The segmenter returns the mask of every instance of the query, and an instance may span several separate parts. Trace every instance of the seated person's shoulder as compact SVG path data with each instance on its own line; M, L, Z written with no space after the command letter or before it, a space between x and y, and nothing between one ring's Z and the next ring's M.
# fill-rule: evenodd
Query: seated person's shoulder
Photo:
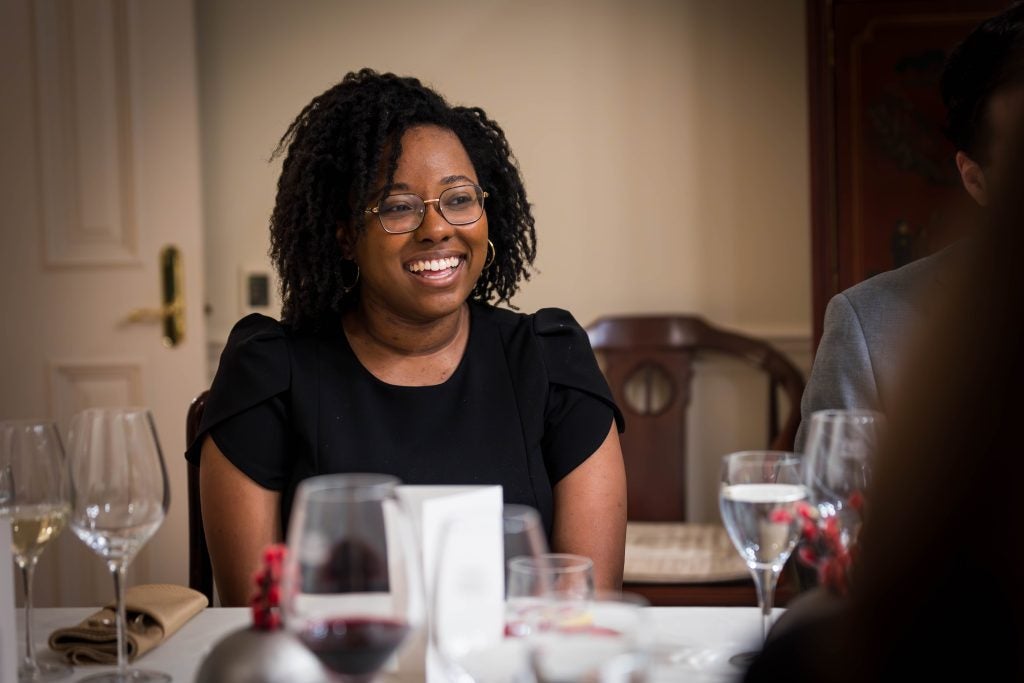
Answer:
M216 395L237 394L242 387L247 392L268 395L271 386L274 393L281 391L288 385L290 371L289 348L289 327L272 318L258 314L250 314L236 323L229 336L221 355L217 373L211 390Z
M490 321L507 333L528 333L532 336L547 338L568 335L579 335L586 336L586 332L567 310L556 308L543 308L531 314L481 304L476 307L476 314Z
M275 319L258 313L252 313L239 320L232 329L228 337L226 348L232 349L244 346L252 342L279 339L284 339L289 333L288 327Z
M859 312L895 306L918 306L921 296L926 296L929 289L934 286L949 261L948 250L919 259L899 268L884 272L874 276L849 288L836 297L844 299L853 308Z

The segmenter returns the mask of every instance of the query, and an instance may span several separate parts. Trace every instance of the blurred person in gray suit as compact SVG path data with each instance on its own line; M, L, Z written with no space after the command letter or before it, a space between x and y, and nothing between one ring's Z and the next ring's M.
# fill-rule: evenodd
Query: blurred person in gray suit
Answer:
M924 310L929 293L935 291L964 246L953 245L931 256L868 279L833 297L826 309L823 333L801 404L802 422L796 437L796 450L803 450L811 413L822 409L863 408L887 412L902 363L901 351L913 326ZM965 190L982 209L988 205L993 183L1008 162L1011 123L1024 117L1024 2L1018 2L1002 13L981 23L950 54L941 79L942 96L947 110L946 132L956 149L955 161Z

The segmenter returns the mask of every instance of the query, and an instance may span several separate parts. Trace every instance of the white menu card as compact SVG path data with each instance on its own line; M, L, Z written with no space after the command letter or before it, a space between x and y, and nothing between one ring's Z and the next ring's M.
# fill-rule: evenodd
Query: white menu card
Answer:
M477 642L482 637L500 644L504 631L504 543L502 523L503 494L501 486L400 486L396 492L412 518L413 527L420 539L427 609L434 609L433 592L438 580L436 570L442 543L444 543L444 574L439 580L453 583L444 589L472 590L473 609L469 611L458 609L442 615L434 622L440 622L446 636L455 637L469 633ZM426 681L430 683L447 680L434 653L424 642L426 653ZM459 533L445 536L452 520L473 520L468 527L459 526Z

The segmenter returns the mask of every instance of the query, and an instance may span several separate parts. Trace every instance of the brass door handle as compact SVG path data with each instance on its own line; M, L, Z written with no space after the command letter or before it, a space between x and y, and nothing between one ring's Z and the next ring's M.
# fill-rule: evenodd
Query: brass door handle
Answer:
M130 311L125 318L126 323L142 323L161 322L164 345L171 349L179 344L185 339L185 309L181 257L180 251L176 246L170 245L163 248L160 253L160 273L162 306L154 308L137 308Z

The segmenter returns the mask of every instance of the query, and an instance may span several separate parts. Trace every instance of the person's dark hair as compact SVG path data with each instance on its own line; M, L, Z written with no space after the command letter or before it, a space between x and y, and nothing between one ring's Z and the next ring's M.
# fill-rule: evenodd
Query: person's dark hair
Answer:
M383 168L386 187L392 183L402 150L400 140L405 130L418 125L436 125L453 131L463 145L488 196L485 207L495 253L493 262L484 270L470 297L475 300L508 303L528 274L536 254L534 220L517 164L502 129L479 108L448 105L443 97L416 79L364 69L346 74L342 81L312 100L293 121L279 143L275 156L286 150L271 221L271 255L280 277L283 303L282 320L296 327L315 327L348 304L344 289L355 280L354 267L341 256L337 231L342 229L342 241L352 243L366 224L363 210L375 202L372 185Z
M987 122L988 105L993 96L1009 85L1024 85L1024 2L1016 2L1005 11L982 22L958 45L951 51L941 78L941 94L947 110L946 134L957 149L965 152L975 160L983 163L987 161L989 134Z

